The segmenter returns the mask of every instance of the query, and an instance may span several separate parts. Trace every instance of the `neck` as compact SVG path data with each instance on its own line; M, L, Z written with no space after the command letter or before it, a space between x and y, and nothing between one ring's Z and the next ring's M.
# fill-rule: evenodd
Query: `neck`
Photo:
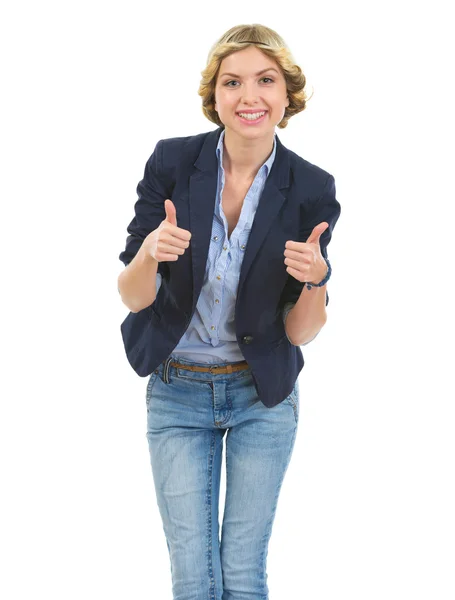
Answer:
M223 167L227 175L238 180L251 180L255 177L260 168L272 153L274 142L274 131L269 132L264 136L252 139L246 139L230 129L225 128L223 154Z

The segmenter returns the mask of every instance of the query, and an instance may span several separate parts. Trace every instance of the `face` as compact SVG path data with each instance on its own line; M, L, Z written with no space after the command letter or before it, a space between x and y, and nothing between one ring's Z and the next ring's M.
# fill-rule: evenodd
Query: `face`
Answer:
M289 102L287 95L286 84L284 77L275 61L264 54L257 47L252 46L232 54L224 59L221 63L215 90L215 107L219 117L226 129L230 128L242 137L253 138L261 137L274 131L275 127L282 119ZM257 122L241 118L238 113L243 111L266 112Z

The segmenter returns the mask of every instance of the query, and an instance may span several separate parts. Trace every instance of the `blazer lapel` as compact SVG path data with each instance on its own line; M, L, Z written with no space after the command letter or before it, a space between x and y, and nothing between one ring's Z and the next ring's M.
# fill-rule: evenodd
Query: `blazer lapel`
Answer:
M218 169L218 163L216 155L216 148L222 128L220 127L207 135L199 155L194 165L198 170L189 177L189 207L191 239L191 249L193 280L193 311L203 283L212 229L217 187ZM277 146L275 158L259 201L241 267L237 297L240 295L249 270L274 220L281 208L286 196L281 190L289 187L290 156L287 150L276 135Z

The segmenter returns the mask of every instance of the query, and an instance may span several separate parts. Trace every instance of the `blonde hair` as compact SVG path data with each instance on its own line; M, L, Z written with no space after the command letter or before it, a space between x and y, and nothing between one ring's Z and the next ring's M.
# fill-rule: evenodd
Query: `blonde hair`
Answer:
M205 69L201 72L202 76L198 92L202 99L202 110L205 116L212 122L220 126L224 126L215 109L215 88L222 60L226 57L250 46L254 46L269 57L275 60L285 79L289 104L282 119L276 127L283 129L287 126L289 119L305 109L308 98L305 90L306 78L301 69L296 63L289 49L284 41L274 30L259 24L237 25L226 31L212 47L209 52Z

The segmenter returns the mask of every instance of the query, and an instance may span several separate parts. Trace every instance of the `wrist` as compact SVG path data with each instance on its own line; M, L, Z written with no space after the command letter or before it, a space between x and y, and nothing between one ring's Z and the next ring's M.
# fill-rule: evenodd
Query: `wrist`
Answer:
M321 287L325 285L329 279L331 275L331 266L329 260L324 257L323 257L327 265L327 271L323 279L317 283L310 282L306 282L308 289L312 289L312 287Z
M148 240L144 240L144 241L140 248L138 252L138 259L139 259L141 263L150 265L154 265L154 264L158 265L158 261L151 255L147 241Z
M318 286L321 281L327 276L329 269L327 264L325 262L325 269L321 276L318 277L315 282L307 282L311 284L310 285L314 286Z

